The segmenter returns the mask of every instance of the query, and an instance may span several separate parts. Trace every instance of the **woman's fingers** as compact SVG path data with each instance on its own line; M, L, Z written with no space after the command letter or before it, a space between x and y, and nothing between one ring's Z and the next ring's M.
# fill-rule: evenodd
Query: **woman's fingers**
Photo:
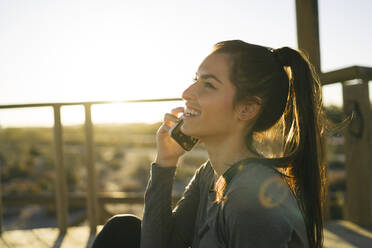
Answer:
M169 113L166 113L164 116L164 122L171 121L171 122L175 122L179 120L180 119L175 116Z
M175 116L169 113L166 113L164 116L164 125L168 127L170 127L176 122L180 120Z
M171 110L171 114L172 114L178 117L179 112L180 113L183 113L184 111L184 107L178 107L176 108L175 108Z
M181 155L185 153L185 152L181 146L168 135L169 130L175 123L181 121L178 117L179 114L184 112L184 107L179 107L171 110L171 113L167 113L164 115L164 119L163 123L158 130L156 135L157 151L157 156L156 161L161 164L166 165L168 164L173 166L177 164L178 159Z
M184 112L184 108L182 107L178 107L171 110L171 113L166 113L164 116L164 124L169 128L176 122L180 121L180 119L178 117L179 113L183 113Z

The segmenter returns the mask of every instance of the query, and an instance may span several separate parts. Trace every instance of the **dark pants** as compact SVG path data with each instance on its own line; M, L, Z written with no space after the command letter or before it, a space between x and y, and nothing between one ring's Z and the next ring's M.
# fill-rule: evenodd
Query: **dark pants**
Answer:
M127 248L140 248L141 219L134 215L124 214L122 215L117 215L108 220L94 241L92 248L114 248L118 247Z

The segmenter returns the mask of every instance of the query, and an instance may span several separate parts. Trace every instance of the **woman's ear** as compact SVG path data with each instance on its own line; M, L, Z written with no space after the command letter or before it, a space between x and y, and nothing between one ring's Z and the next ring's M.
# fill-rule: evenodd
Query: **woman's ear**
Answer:
M255 118L258 114L260 110L260 106L261 107L259 103L255 101L246 101L242 103L241 103L237 106L236 111L238 119L245 121L247 121Z

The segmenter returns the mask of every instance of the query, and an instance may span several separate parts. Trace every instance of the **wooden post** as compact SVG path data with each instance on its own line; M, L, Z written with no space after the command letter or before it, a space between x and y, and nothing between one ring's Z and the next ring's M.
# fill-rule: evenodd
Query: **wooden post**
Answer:
M88 181L87 195L88 213L88 218L91 232L94 233L96 232L96 227L98 223L98 207L97 188L96 183L94 163L93 142L93 127L91 117L91 104L84 104L85 110L85 135L86 141L85 139L86 152L85 154L87 171Z
M2 193L1 188L2 190L1 184L2 186L1 181L1 166L0 169L0 236L2 233L2 218L3 214L2 210L3 206L2 199ZM0 167L1 165L1 160L0 162Z
M54 146L55 154L56 176L56 206L58 223L60 232L64 234L67 230L68 222L68 212L67 191L66 178L63 157L63 148L62 127L60 115L60 105L53 105L54 113Z
M319 73L321 72L320 54L319 35L318 10L318 4L317 0L296 0L296 11L297 31L297 35L298 45L299 49L304 50L309 57L311 62L314 66L316 71Z
M368 86L368 81L356 80L354 84L343 83L343 88L344 110L347 115L354 113L354 117L350 124L345 130L345 144L346 166L346 185L347 189L346 202L346 219L360 225L372 225L372 124L372 115L370 106Z

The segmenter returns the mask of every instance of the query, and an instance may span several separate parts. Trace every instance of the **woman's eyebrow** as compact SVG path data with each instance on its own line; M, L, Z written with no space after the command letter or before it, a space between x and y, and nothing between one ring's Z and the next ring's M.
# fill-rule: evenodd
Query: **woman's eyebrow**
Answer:
M215 75L211 74L205 74L199 77L202 79L206 79L211 78L215 80L221 84L223 84L221 80L216 77ZM197 76L198 76L197 72L196 75Z

